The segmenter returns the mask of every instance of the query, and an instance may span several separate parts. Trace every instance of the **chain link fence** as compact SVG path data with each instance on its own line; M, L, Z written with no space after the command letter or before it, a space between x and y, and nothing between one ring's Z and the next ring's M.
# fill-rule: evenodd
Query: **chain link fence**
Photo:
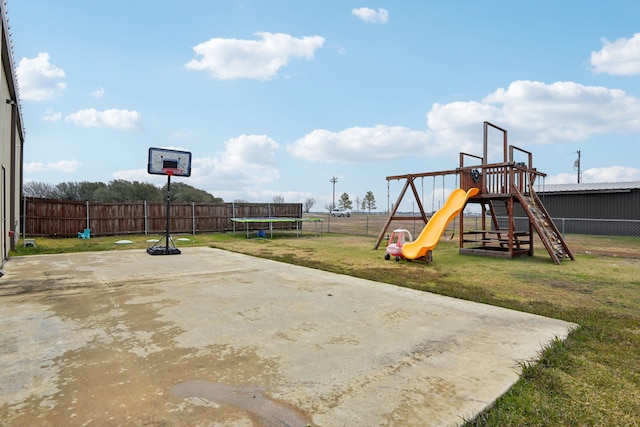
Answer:
M640 220L568 218L552 218L562 235L571 234L621 236L640 236ZM377 237L382 230L388 218L387 214L372 214L368 215L360 213L347 217L330 217L325 214L308 214L304 215L324 218L323 231L327 232ZM400 228L409 230L414 237L421 232L425 225L422 219L417 216L415 220L392 221L387 230L386 234L390 234L393 229ZM480 229L482 225L482 216L465 216L465 229ZM455 235L459 232L459 221L457 217L447 227L444 235L445 239ZM516 230L528 230L530 220L526 217L514 217ZM497 216L498 223L502 229L508 229L507 217ZM491 217L485 219L490 227Z
M562 235L571 234L594 235L621 236L640 236L640 220L610 219L565 218L552 218L556 226ZM525 231L528 227L528 217L514 217L516 229ZM506 228L507 224L507 217L498 217L500 226Z

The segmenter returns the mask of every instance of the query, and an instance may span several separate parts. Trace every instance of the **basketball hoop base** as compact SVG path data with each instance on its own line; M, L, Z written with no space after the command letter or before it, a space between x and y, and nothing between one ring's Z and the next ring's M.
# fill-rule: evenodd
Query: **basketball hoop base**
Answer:
M147 248L147 253L151 255L176 255L181 254L180 250L174 246L172 237L163 237L160 241L156 242L152 247ZM166 239L165 245L161 245L161 242Z
M168 249L164 247L149 247L148 249L147 247L147 252L151 255L176 255L181 254L181 252L178 248L172 247L168 248Z

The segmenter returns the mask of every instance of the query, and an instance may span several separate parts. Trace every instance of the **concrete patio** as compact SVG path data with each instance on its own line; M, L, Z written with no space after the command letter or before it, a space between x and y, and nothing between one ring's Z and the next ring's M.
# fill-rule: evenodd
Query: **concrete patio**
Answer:
M564 339L575 324L403 288L203 247L186 249L178 256L150 256L143 250L135 250L14 257L4 265L5 276L0 279L0 424L14 426L126 426L367 426L447 426L461 424L495 400L519 378L519 362L535 360L542 348L556 338Z

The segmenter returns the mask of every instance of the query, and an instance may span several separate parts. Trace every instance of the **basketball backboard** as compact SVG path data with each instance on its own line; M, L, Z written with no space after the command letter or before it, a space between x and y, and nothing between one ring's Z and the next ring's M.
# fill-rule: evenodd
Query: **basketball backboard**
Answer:
M191 173L191 152L160 148L149 148L148 167L148 173L151 174L167 175L189 177Z

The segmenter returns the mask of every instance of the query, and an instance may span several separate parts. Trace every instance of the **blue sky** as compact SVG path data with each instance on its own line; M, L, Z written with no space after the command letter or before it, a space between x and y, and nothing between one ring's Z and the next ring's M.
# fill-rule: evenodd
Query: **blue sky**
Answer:
M26 133L24 180L52 183L123 179L164 185L166 177L146 174L148 147L173 148L192 152L192 176L177 179L230 201L271 202L276 195L291 203L314 198L320 211L332 200L331 177L337 177L336 197L346 191L354 201L372 190L380 212L396 200L403 182L387 182L385 176L456 169L460 151L481 155L484 120L508 130L509 143L533 153L534 167L548 175L545 184L577 182L574 162L581 151L582 182L640 181L640 3L626 0L592 1L399 1L199 0L165 1L9 0L7 5ZM441 203L443 182L426 179L420 183L426 209ZM500 161L501 136L490 134L490 161ZM454 177L444 181L445 193L456 187ZM404 209L411 210L410 197Z

